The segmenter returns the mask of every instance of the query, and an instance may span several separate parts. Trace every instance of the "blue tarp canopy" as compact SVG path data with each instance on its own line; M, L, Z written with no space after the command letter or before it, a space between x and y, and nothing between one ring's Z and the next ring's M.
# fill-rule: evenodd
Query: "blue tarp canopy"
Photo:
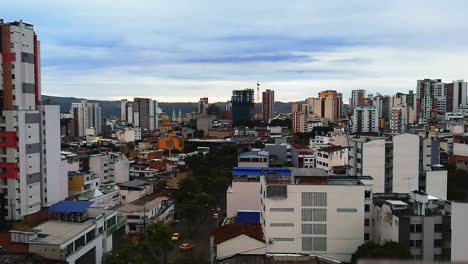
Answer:
M236 221L234 221L238 224L259 224L260 222L260 211L240 210L237 213Z
M94 202L86 201L71 201L65 200L57 203L51 206L48 210L49 212L70 213L81 213L87 210L93 203Z

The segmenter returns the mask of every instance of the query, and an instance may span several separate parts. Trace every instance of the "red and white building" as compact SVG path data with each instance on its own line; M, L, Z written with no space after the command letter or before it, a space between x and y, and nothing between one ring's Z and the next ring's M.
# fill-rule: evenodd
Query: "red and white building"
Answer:
M40 45L32 25L21 21L5 22L0 19L0 142L0 207L0 217L10 220L20 220L25 216L40 211L42 207L46 207L65 198L67 187L67 177L61 171L60 146L60 111L58 106L41 105L40 68Z

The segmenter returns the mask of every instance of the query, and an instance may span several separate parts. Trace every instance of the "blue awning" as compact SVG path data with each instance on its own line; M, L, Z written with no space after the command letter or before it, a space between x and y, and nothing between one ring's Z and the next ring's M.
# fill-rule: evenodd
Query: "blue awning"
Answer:
M260 211L253 211L243 210L239 210L237 213L236 221L234 221L238 224L256 224L260 223Z
M57 203L51 206L48 210L49 212L68 213L80 213L86 211L93 203L94 202L86 201L71 201L65 200Z

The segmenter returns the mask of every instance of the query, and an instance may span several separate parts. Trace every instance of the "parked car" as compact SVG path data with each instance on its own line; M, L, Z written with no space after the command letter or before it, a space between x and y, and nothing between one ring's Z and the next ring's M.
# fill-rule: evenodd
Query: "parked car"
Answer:
M180 238L180 234L178 233L174 233L171 239L173 241L178 241Z
M179 251L182 252L188 251L193 249L194 245L193 247L193 244L186 242L182 244L179 247Z

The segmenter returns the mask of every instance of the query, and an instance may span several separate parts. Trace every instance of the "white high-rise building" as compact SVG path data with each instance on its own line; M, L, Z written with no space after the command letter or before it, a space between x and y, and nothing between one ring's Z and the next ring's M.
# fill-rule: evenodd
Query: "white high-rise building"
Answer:
M101 108L98 103L90 103L85 100L81 100L81 102L73 103L72 104L70 112L73 116L75 124L75 136L81 137L86 135L86 130L90 128L94 128L97 135L101 133Z
M129 124L133 124L135 127L139 127L144 130L148 130L153 131L159 129L159 114L162 112L158 105L158 101L147 98L134 98L134 102L130 102L126 99L121 99L121 120L125 121Z
M457 112L462 109L466 109L467 105L467 89L468 83L463 80L456 80L450 85L453 85L453 93L452 100L447 100L447 104L452 104L451 106L447 106L448 109L452 112ZM449 91L446 92L449 93Z
M357 106L354 108L352 120L352 133L359 133L378 132L378 112L375 106L371 105L367 106Z
M350 148L348 157L350 175L359 176L370 176L374 179L373 188L373 193L408 193L415 190L419 190L419 159L420 155L419 136L411 134L400 134L390 138L378 137L349 137L349 144Z
M128 101L127 99L122 99L121 102L121 121L125 121L129 124L132 124L133 122L133 103Z
M40 45L32 25L19 21L6 23L0 19L0 32L2 40L0 44L0 92L1 96L0 107L0 205L0 219L17 220L23 219L27 215L38 212L42 208L65 198L62 190L66 189L66 177L61 173L60 146L60 116L58 106L41 105L40 64Z

